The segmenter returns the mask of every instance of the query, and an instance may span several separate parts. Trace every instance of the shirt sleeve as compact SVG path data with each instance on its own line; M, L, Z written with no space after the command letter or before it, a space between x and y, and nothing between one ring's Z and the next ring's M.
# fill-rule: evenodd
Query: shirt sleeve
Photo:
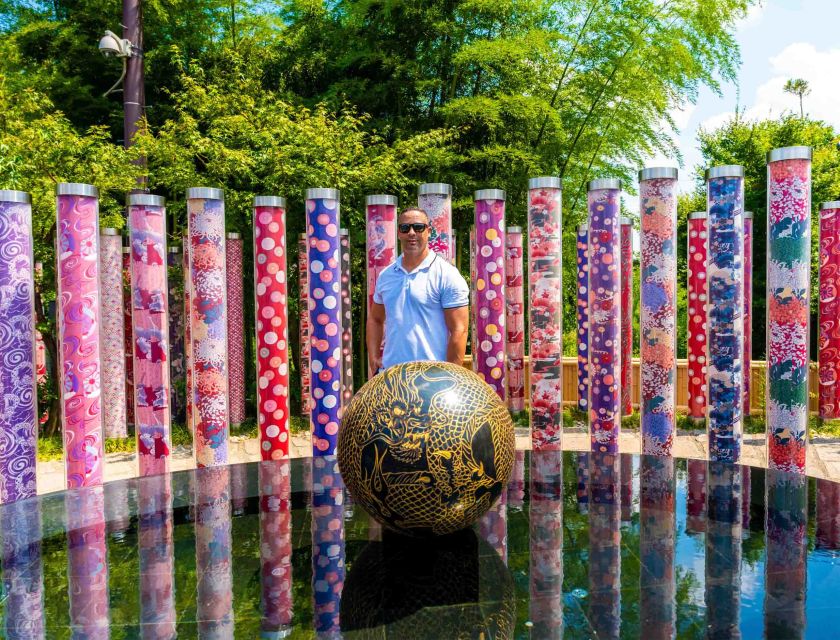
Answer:
M447 264L447 268L443 269L443 284L441 296L441 304L444 309L448 309L461 307L469 305L469 288L465 280L459 271L454 266Z
M382 290L381 290L383 278L384 270L377 279L373 296L373 302L377 304L383 304Z

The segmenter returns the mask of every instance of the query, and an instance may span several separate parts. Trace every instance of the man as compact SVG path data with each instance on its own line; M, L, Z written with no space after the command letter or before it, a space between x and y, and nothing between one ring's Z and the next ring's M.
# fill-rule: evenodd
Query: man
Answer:
M379 274L367 323L367 344L370 370L376 372L400 363L423 360L446 361L461 365L465 354L468 326L469 287L459 271L446 260L429 249L430 225L429 217L423 209L411 207L399 214L397 227L402 255ZM379 356L384 332L385 336L384 353Z

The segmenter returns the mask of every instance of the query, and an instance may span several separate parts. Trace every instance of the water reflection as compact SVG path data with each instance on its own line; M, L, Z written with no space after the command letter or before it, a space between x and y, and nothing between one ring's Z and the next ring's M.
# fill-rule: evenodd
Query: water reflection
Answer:
M503 562L507 563L507 494L504 490L497 501L479 521L479 534L498 554L501 558Z
M7 504L0 512L0 528L2 535L3 590L6 597L4 637L10 640L33 640L44 637L43 600L43 576L41 550L41 516L37 498Z
M174 558L171 475L159 475L138 478L138 507L139 513L138 540L140 567L141 619L141 638L166 640L176 637L175 623L176 619L174 600Z
M740 592L742 515L741 474L740 467L727 463L709 462L707 474L708 484L708 503L707 507L705 592L707 632L708 638L740 638Z
M620 522L621 508L619 492L619 457L613 453L590 452L589 457L590 461L589 484L589 622L598 638L619 638L621 618L620 572Z
M816 517L816 544L818 548L834 550L840 549L840 484L828 480L818 479L816 491L817 496Z
M687 460L687 511L686 532L691 533L701 533L705 531L706 503L706 477L707 463L702 460Z
M559 451L532 451L530 463L530 576L529 593L530 597L529 612L535 638L560 638L563 632L563 473L563 453Z
M576 489L576 494L579 513L585 514L588 513L589 499L589 454L584 452L576 453L576 476L577 480Z
M345 577L344 498L344 486L338 470L337 460L334 456L313 458L311 464L312 476L312 587L314 603L314 628L320 637L340 637L340 604Z
M281 638L291 632L292 616L292 527L291 504L291 465L289 459L275 461L264 461L259 464L258 475L259 479L260 505L259 519L260 523L261 603L262 614L260 628L262 636L266 638Z

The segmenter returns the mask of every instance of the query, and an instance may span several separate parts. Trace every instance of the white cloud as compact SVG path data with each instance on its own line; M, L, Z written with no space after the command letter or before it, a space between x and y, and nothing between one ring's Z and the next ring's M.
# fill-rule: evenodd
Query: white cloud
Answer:
M763 4L755 3L748 8L747 13L744 18L739 21L736 28L740 31L753 27L760 23L766 8Z

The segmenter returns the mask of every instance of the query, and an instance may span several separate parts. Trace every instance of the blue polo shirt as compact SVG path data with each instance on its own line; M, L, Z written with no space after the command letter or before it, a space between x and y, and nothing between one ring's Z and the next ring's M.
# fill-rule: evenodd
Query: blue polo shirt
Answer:
M377 281L373 298L375 302L385 306L385 343L383 357L383 369L404 362L419 361L445 361L449 332L445 322L444 310L469 305L469 287L457 268L432 251L428 255L410 274L402 267L402 256L381 272Z

